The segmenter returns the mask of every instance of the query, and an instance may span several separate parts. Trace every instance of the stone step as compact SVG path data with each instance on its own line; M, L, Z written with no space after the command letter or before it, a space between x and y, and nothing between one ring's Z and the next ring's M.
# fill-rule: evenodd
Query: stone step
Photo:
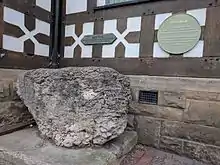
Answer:
M103 147L99 148L69 149L58 147L50 143L50 142L39 137L39 133L37 128L28 128L9 134L0 137L0 164L9 165L9 164L24 165L120 165L120 159L126 154L131 151L137 142L137 133L133 131L126 131L120 136Z

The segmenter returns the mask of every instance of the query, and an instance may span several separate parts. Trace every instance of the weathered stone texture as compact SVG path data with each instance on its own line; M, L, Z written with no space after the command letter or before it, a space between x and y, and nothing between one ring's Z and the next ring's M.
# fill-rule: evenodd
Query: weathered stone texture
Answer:
M0 165L28 165L25 163L26 162L18 158L14 157L13 157L6 152L2 150L0 150ZM14 164L15 163L17 164Z
M10 99L10 89L9 91L10 87L9 89L10 80L9 82L7 81L0 81L0 100L1 102L6 101Z
M136 87L138 88L134 87L131 87L132 100L136 102L138 102L139 96L139 94L140 88Z
M18 81L18 93L32 114L38 125L38 127L42 134L51 139L59 146L62 146L70 148L74 146L80 146L80 147L94 144L101 145L123 133L127 125L127 118L128 104L131 97L129 82L128 78L109 68L87 67L81 68L48 69L41 69L29 71L20 77Z
M185 141L184 144L184 149L183 147L184 154L192 158L196 158L198 160L208 163L208 164L211 163L214 165L220 165L220 147L219 147L197 143L189 141Z
M138 139L137 133L134 131L125 131L124 133L114 140L113 140L104 147L113 153L118 157L116 158L120 158L124 156L132 150L137 143Z
M135 121L134 118L135 120L134 116L135 115L129 114L128 115L128 120L127 125L127 129L132 130L134 130Z
M22 102L9 101L7 102L0 102L0 127L2 127L8 125L13 125L17 123L23 123L28 122L32 120L32 116L31 115L28 111L27 109Z
M130 152L132 148L136 145L137 140L137 136L136 132L132 131L126 131L121 135L110 143L111 147L107 147L107 143L104 147L90 148L72 149L68 149L60 147L57 147L45 139L40 138L37 128L33 127L33 128L24 129L4 136L0 136L0 165L120 165L120 158L124 156L124 154Z
M186 90L184 93L185 97L188 99L196 100L211 101L220 101L220 93L214 92L197 91L190 91Z
M162 136L160 140L160 148L162 149L171 151L181 155L182 153L183 155L182 149L183 145L183 141L180 139L170 137Z
M17 79L18 75L23 73L24 71L25 70L13 69L0 69L0 74L1 80L5 80L3 81L8 80L15 82Z
M134 103L131 104L130 113L137 115L136 117L137 128L139 136L139 141L143 144L156 146L155 145L154 137L159 144L160 149L169 150L176 153L181 154L204 161L216 165L220 164L219 162L220 156L219 148L220 144L220 92L220 79L193 78L183 77L171 77L149 76L129 76L131 81L132 95ZM152 91L150 90L158 91L158 105L144 105L138 103L139 91L141 90ZM159 125L155 124L159 122L161 120L161 128L158 129ZM151 118L150 123L145 120Z
M135 75L131 75L129 76L131 83L131 87L134 88L153 90L164 91L186 91L186 90L191 91L195 91L214 92L220 92L219 89L220 81L219 79L211 78L200 78L180 77L173 77L153 76L143 76Z
M186 105L186 97L185 99L184 93L178 92L159 92L158 104L162 106L171 107L182 109L185 109Z
M23 125L29 124L34 121L33 120L32 116L29 112L16 93L16 89L14 85L19 74L23 72L22 70L18 70L0 69L0 78L1 76L0 83L0 134L4 134L6 132L16 128L20 126L25 126Z
M181 109L169 107L159 106L155 105L141 104L133 102L130 105L130 112L135 114L147 116L152 117L165 119L177 121L181 121L183 116L183 110Z
M164 121L162 124L161 131L161 135L164 136L174 137L202 143L216 145L220 146L220 129L218 128L210 127L199 125L193 124L189 124L181 122Z
M136 126L136 130L138 134L139 139L138 139L141 144L149 145L150 146L159 147L160 132L161 122L153 119L154 118L150 118L142 116L135 116Z
M184 121L187 122L199 124L204 125L211 126L215 127L220 128L220 117L219 119L220 113L220 102L207 101L189 100L187 102L187 109L184 113Z

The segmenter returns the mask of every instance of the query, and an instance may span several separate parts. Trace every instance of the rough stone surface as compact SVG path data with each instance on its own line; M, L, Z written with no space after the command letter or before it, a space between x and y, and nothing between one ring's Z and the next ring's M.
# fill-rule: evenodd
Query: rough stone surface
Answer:
M131 81L131 87L134 88L134 87L139 89L146 90L146 89L150 90L169 91L183 91L187 90L192 91L198 91L215 92L219 92L220 79L210 78L201 78L181 77L174 77L154 76L144 76L134 75L130 75L129 77Z
M150 148L145 146L137 145L123 160L121 164L122 165L208 165L201 162L181 156L176 155L171 153L160 151L153 148Z
M181 109L185 109L186 105L186 99L183 93L181 92L170 92L166 91L168 92L160 91L162 92L159 92L158 104L164 106L168 107L172 107Z
M197 158L195 159L200 160L209 164L212 163L210 164L216 165L220 165L220 147L218 147L211 145L207 145L199 143L189 141L185 141L184 144L183 151L184 149L184 154L188 156L188 157Z
M131 87L132 100L136 102L138 102L139 98L139 92L141 89L137 87Z
M67 149L62 147L58 147L49 142L45 139L38 136L38 128L29 128L9 134L0 137L0 165L2 161L4 165L65 165L119 165L120 161L119 158L123 157L126 153L130 152L132 148L136 145L137 135L134 131L126 131L112 142L110 146L114 145L114 147L110 147L105 146L96 148L72 149Z
M0 69L0 135L18 128L27 125L32 122L33 122L33 118L32 116L20 99L17 95L16 92L16 88L14 84L19 74L23 72L22 70L21 70Z
M0 128L3 127L5 127L7 125L15 125L17 123L24 123L32 120L32 116L28 111L27 109L22 102L14 101L9 101L7 102L0 102Z
M181 109L171 107L167 107L154 105L143 104L132 102L130 105L130 107L129 112L140 115L144 115L144 116L160 118L165 119L177 121L181 121L182 119L183 114L183 110Z
M171 151L175 153L180 154L180 155L183 154L182 147L183 143L181 139L180 139L169 137L162 136L160 139L160 148L166 150Z
M134 115L130 114L128 114L128 119L127 128L125 129L134 130L134 123L135 125Z
M106 146L104 147L113 153L118 157L116 158L120 158L130 152L137 143L138 137L136 132L134 131L125 131L121 136L120 134L119 138L117 138L105 145Z
M214 145L220 146L220 129L218 128L203 126L201 125L191 124L180 122L164 121L162 124L161 130L161 134L162 136L166 136L180 138L197 142Z
M220 139L220 134L219 130L220 126L220 118L219 120L220 113L219 108L220 110L220 79L201 78L179 77L146 76L129 76L131 81L131 90L134 104L132 103L129 113L136 115L135 117L137 125L136 127L139 137L139 141L140 143L156 147L155 144L159 144L158 148L170 151L196 159L204 161L208 164L218 165L220 161ZM138 103L139 90L154 91L158 91L158 105L144 105ZM161 125L157 123L161 121Z
M219 115L220 117L220 110L219 112L220 107L220 103L218 102L210 101L192 100L188 100L187 103L187 109L184 113L184 121L187 122L191 123L204 125L218 127L216 128L220 128L220 120Z
M127 125L127 118L128 104L131 97L128 78L109 68L95 67L85 67L81 68L48 69L41 69L29 71L19 77L17 86L19 96L21 97L36 121L39 129L43 135L53 140L58 146L62 146L70 148L74 146L79 146L81 147L89 145L103 145L108 141L117 137L124 132Z
M14 69L0 69L0 74L1 80L5 79L3 80L9 80L16 81L18 75L24 72L24 70Z
M159 144L160 132L161 122L159 121L157 121L152 118L150 118L142 116L135 116L136 128L136 130L138 134L138 141L142 144L143 144L155 147L160 147L158 146Z
M212 101L220 101L220 93L212 92L196 91L189 91L187 90L184 92L187 99L197 100Z
M6 81L6 82L1 80L0 83L0 101L2 102L8 100L10 96L9 85L10 82Z

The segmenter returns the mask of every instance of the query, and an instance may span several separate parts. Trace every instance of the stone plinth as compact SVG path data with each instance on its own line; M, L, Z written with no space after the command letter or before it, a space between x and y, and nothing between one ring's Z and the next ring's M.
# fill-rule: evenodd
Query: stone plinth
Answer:
M58 147L43 139L38 136L39 134L37 128L29 128L6 135L0 137L0 163L9 165L13 164L20 165L78 165L120 165L120 159L132 149L136 145L137 141L137 136L136 132L132 131L126 132L120 136L110 143L101 148L91 149L93 148L77 149L69 149Z

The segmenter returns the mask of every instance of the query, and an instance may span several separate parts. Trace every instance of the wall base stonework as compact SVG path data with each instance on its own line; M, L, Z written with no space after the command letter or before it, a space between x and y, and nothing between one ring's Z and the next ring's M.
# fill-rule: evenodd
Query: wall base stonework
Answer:
M18 75L22 73L23 72L22 70L18 70L0 69L0 135L11 132L12 131L17 129L28 125L34 123L32 116L27 109L16 93L15 83Z
M220 165L220 83L220 79L191 78L143 76L128 76L130 77L133 100L130 104L128 123L127 129L130 130L136 129L139 139L139 143L157 148L163 150L169 151L205 162L215 165ZM0 69L0 135L4 133L19 127L26 126L33 122L32 117L22 102L16 94L15 84L18 74L22 73L22 70L12 70ZM158 101L157 105L144 104L139 103L139 90L152 91L158 91Z
M164 150L166 150L190 157L208 163L216 165L220 165L220 96L220 79L190 78L143 76L130 76L133 100L130 106L130 111L129 113L135 116L135 127L139 136L139 143L143 144ZM142 104L138 102L139 90L152 91L158 91L158 104L156 105Z

